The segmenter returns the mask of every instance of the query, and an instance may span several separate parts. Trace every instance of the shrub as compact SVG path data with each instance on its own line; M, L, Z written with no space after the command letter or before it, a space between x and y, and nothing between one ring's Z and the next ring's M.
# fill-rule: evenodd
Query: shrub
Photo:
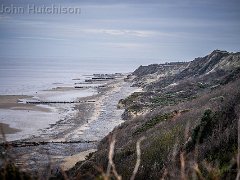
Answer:
M172 113L166 113L164 114L158 115L151 119L145 123L139 128L135 131L134 131L133 135L136 135L146 131L151 128L155 126L157 124L161 122L166 121L172 118L173 118L174 114Z
M192 141L188 142L187 147L186 147L189 152L196 144L201 143L202 143L204 137L205 137L211 133L212 128L210 124L212 120L212 111L209 109L207 109L204 113L204 115L202 116L200 124L194 128L192 133L191 140Z

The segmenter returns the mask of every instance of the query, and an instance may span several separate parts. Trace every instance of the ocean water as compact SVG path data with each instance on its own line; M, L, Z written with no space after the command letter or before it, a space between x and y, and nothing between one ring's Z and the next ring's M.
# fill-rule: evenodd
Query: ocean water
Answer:
M76 59L78 58L0 58L0 95L11 95L15 94L20 95L31 95L36 91L50 89L54 87L61 86L67 86L72 84L72 79L78 78L83 79L83 75L89 75L95 73L126 73L134 71L138 66L138 62L134 61L130 59L119 59L115 60L99 58L98 59L94 58Z
M36 58L32 59L20 58L0 58L0 95L28 95L35 96L29 100L54 101L74 101L79 97L90 96L98 92L93 88L73 90L75 89L60 91L49 91L50 89L58 87L73 87L75 82L80 82L85 80L89 76L95 73L127 73L131 72L138 67L137 63L126 59L114 61L103 59L85 59L81 60L77 59L55 58ZM74 117L77 112L74 108L74 104L53 104L49 105L43 105L51 110L51 112L45 112L24 110L4 109L0 109L0 122L3 123L8 124L13 128L19 129L21 131L14 134L6 134L6 139L9 141L22 139L41 135L43 129L48 128L51 124L55 124L57 121Z

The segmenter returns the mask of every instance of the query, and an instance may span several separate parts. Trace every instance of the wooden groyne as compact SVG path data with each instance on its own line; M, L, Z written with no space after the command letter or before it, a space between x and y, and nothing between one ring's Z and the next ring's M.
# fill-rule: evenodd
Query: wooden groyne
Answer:
M101 86L75 86L74 88L84 89L95 88L96 89L100 88L104 88L107 87L103 85Z
M93 77L90 79L85 79L85 82L89 83L93 82L104 81L113 80L116 78L114 77L106 77L96 76L98 77Z
M107 80L105 79L86 79L85 82L91 83L92 82L105 81Z
M123 74L121 73L116 73L112 74L93 74L94 77L103 78L107 78L105 77L111 78L120 77L118 76L123 76Z
M92 80L112 80L116 78L113 77L93 77Z
M80 143L78 144L83 143L95 143L98 141L85 141L81 140L83 141L62 141L58 142L60 141L53 142L55 141L47 142L49 141L44 142L46 141L38 142L9 142L1 143L0 146L5 147L28 147L37 146L51 144L72 144L76 143L74 144Z
M26 101L26 104L65 104L80 103L93 103L97 101L94 100L90 100L86 101Z

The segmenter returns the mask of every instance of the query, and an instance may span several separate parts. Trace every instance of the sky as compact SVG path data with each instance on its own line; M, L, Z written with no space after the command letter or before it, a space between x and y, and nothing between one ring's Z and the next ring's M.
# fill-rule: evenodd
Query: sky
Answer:
M127 58L149 62L184 61L193 60L195 57L204 56L216 49L226 50L232 52L240 51L240 0L127 0L47 0L0 0L0 61L5 57L34 58L49 58L53 57L70 58L103 58L114 60ZM58 6L69 8L80 8L81 12L77 14L68 13L64 14L55 13L51 14L43 13L29 13L27 7L33 5L36 7L44 7ZM24 13L20 13L6 12L5 8L11 6L24 8Z

